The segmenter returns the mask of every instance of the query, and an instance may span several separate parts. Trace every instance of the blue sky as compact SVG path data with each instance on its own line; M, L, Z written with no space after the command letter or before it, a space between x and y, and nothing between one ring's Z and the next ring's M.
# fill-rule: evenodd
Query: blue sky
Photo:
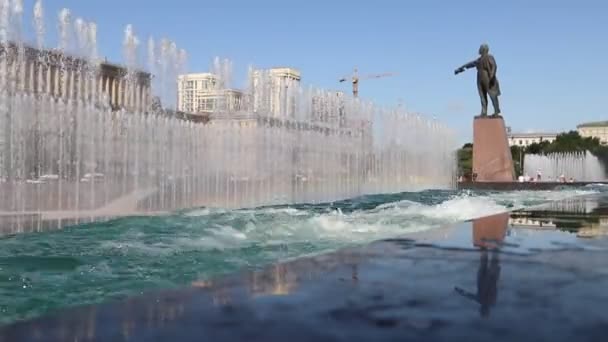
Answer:
M98 22L100 52L111 60L122 61L121 42L125 25L132 24L143 42L149 36L170 38L188 51L190 71L206 71L214 55L234 60L236 74L243 76L248 64L264 67L291 66L301 69L305 83L329 89L349 90L349 86L336 81L357 66L362 74L392 72L400 74L395 77L361 82L360 96L384 105L397 104L400 100L411 110L434 116L457 129L463 142L471 140L473 116L479 112L474 69L458 76L453 75L453 69L474 58L481 42L488 42L499 66L498 75L503 93L502 107L507 123L516 131L560 131L572 129L580 122L608 119L605 100L608 96L608 5L606 1L518 0L500 1L452 0L378 0L372 1L340 0L281 1L277 0L161 0L45 0L48 31L55 31L57 12L64 7L71 8L73 15ZM31 11L34 0L25 0L26 10Z

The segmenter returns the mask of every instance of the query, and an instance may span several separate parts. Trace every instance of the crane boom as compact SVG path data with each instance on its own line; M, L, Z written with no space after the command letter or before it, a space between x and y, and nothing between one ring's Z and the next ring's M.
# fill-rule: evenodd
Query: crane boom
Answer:
M395 73L385 73L381 74L375 74L367 75L359 77L359 80L372 79L387 77L395 76L397 74Z
M374 74L370 74L362 76L358 76L358 71L356 67L353 74L349 76L346 76L340 79L339 80L340 83L345 82L350 79L352 79L353 96L358 98L358 84L360 80L374 79L386 77L389 77L397 75L396 73L388 73Z

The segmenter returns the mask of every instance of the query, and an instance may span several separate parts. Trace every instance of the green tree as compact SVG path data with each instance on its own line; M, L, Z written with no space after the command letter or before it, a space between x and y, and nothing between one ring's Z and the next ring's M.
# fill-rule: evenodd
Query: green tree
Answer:
M457 154L458 160L458 172L459 176L463 176L467 177L471 175L472 171L472 159L473 145L470 143L466 143L462 148L458 150Z
M518 177L522 174L523 170L523 162L524 148L523 148L519 146L515 145L510 148L515 171L516 175L516 177Z
M602 147L599 140L600 139L588 137L585 138L581 137L577 131L571 131L565 133L559 134L553 142L546 147L543 151L544 153L567 152L577 152L592 151Z
M548 147L551 143L546 140L539 143L534 143L530 145L525 149L525 153L530 154L542 154Z

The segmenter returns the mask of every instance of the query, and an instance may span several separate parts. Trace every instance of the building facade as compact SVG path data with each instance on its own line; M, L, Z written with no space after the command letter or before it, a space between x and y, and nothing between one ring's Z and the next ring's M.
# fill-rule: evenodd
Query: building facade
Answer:
M283 113L289 117L293 117L296 111L295 106L295 99L290 94L290 88L296 89L300 86L301 78L301 74L297 69L286 67L281 67L277 68L271 68L269 71L273 81L272 92L272 100L271 113L276 116Z
M577 126L577 130L579 134L583 137L590 137L599 139L602 145L608 145L608 121L601 121L595 122L584 123Z
M277 67L264 70L257 70L253 72L251 85L253 92L253 103L255 111L261 110L265 110L269 111L268 115L276 117L281 116L289 118L294 116L296 111L295 106L296 106L294 92L298 90L301 82L301 74L299 70L288 67Z
M86 59L67 55L58 50L41 50L27 46L18 46L14 44L0 45L0 57L5 60L10 79L14 79L14 91L22 91L27 93L46 94L58 99L69 100L81 100L108 104L113 110L148 111L152 100L151 91L151 75L145 72L128 70L124 67L106 62L96 63Z
M556 133L514 133L508 132L508 138L509 146L515 146L526 147L534 143L540 143L545 141L552 142L556 139L557 135Z
M178 111L193 114L207 114L211 112L233 111L237 111L242 108L243 92L235 89L223 89L221 82L217 76L211 73L195 73L182 75L178 76Z
M187 113L204 115L214 112L235 112L246 108L245 102L248 98L241 90L225 88L220 77L212 73L193 73L178 76L178 110ZM295 100L291 92L297 90L301 79L301 74L297 69L284 67L261 70L256 70L250 75L251 87L249 96L253 102L253 111L268 111L267 115L275 116L284 115L289 116L295 112Z

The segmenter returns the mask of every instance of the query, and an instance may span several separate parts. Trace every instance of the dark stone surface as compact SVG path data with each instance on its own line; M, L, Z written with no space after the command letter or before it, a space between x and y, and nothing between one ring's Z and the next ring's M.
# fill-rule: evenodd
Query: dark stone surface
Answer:
M195 283L191 288L154 293L117 302L68 310L57 314L0 328L0 341L340 341L605 341L608 337L608 239L602 236L608 234L608 195L573 199L514 213L498 215L452 226L408 235L338 252L274 265L259 271L243 273L214 281Z

